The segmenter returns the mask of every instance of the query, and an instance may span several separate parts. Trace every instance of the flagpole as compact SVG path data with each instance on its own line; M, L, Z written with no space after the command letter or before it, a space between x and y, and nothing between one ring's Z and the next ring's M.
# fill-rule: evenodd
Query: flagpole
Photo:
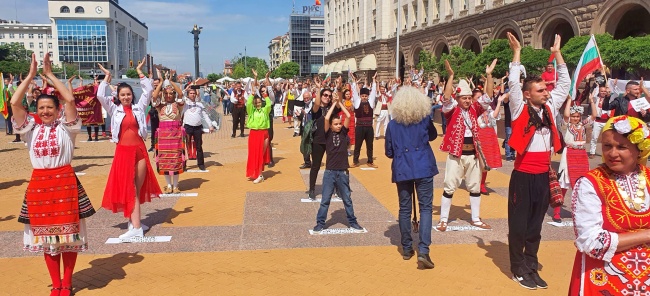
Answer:
M397 12L397 18L396 39L396 62L395 77L398 78L399 76L399 69L400 65L399 54L400 36L401 20L401 0L398 0L397 3L398 7Z

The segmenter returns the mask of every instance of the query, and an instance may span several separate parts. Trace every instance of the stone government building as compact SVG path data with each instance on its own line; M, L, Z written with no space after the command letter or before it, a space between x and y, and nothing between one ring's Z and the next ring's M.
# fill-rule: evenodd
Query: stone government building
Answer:
M555 34L561 35L564 43L573 36L608 33L619 39L650 34L650 0L435 0L401 0L400 65L401 75L412 66L417 65L420 51L425 50L432 52L437 58L454 46L460 46L478 53L493 39L506 38L506 32L512 32L524 45L530 45L536 48L551 48ZM367 75L371 76L378 70L380 80L387 80L394 76L396 54L397 0L330 0L324 2L326 24L325 28L327 37L325 64L318 73L347 73L348 69L353 72L368 71Z

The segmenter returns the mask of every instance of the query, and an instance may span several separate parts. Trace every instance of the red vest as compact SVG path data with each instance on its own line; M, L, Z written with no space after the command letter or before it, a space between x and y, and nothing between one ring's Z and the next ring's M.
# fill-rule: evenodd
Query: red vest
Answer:
M466 125L465 127L464 119L461 113L462 112L461 108L457 106L455 109L444 114L447 120L447 129L442 144L441 142L440 150L448 153L456 157L460 157L462 154L462 148ZM473 135L478 136L478 130L477 117L485 111L483 107L478 102L474 102L468 109L469 115L472 125ZM473 137L475 148L476 146L476 138Z
M526 134L525 129L528 124L530 119L530 115L527 109L529 105L524 105L524 109L519 116L519 117L511 122L512 130L512 134L508 141L508 145L512 148L519 154L523 154L531 141L536 129L534 125L529 127L528 131ZM545 104L544 107L548 113L550 118L550 123L553 147L555 152L559 152L562 146L552 113L548 105Z

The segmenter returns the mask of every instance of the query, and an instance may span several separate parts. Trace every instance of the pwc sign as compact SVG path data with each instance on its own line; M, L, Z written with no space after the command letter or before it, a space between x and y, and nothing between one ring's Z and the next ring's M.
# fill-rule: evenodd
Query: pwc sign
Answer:
M303 6L303 14L320 14L321 12L321 7L318 5L313 5L311 6Z

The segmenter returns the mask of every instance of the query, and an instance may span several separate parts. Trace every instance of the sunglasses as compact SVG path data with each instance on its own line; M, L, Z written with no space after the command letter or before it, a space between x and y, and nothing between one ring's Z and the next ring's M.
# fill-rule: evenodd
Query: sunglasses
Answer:
M321 97L330 97L331 95L327 93L325 93L321 95L323 96Z

